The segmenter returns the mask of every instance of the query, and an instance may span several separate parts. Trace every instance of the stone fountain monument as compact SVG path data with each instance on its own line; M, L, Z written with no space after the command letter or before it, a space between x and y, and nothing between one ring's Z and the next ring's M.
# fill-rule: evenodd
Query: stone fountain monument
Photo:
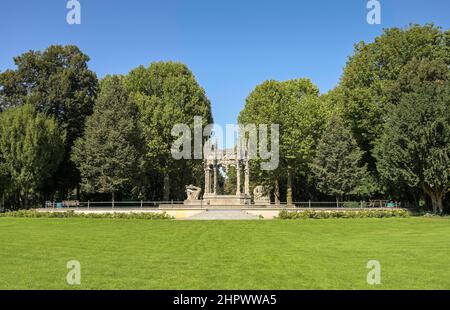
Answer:
M250 182L250 174L249 159L246 151L235 148L231 149L219 150L216 143L205 152L204 168L205 174L205 188L203 192L203 197L202 201L197 194L199 188L191 185L186 187L188 198L185 202L185 205L200 205L211 208L218 207L243 207L251 205ZM218 178L221 167L226 171L233 166L236 170L236 191L235 195L222 195L218 194ZM242 185L242 174L243 176L243 188ZM193 190L196 194L191 194Z

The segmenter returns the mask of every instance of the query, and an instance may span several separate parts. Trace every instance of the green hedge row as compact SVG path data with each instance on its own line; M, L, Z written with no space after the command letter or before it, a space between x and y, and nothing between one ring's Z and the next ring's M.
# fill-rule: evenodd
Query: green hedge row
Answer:
M369 210L353 211L347 210L319 211L315 210L295 211L290 211L284 210L280 212L277 218L285 220L290 219L318 219L341 218L374 218L407 217L411 214L407 210L401 209L394 209L390 210Z
M33 210L23 210L21 211L0 213L0 217L28 218L84 218L107 219L135 219L158 220L165 220L174 219L173 217L165 213L99 213L75 213L74 211L56 212L40 212Z

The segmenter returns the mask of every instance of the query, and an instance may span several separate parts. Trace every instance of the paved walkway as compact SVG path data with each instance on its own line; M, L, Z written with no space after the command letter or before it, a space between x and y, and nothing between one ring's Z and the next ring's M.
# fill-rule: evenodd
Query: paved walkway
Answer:
M185 219L188 220L258 220L259 218L258 216L254 215L252 215L244 211L240 210L208 210L201 213L191 217Z

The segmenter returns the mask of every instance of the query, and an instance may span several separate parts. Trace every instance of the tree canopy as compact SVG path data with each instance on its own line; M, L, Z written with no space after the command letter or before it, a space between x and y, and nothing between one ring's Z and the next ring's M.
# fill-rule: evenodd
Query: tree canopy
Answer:
M375 160L372 154L375 142L382 134L391 106L399 103L399 94L396 88L396 84L403 68L415 59L429 59L440 60L450 66L450 31L444 31L433 25L412 25L405 29L394 28L386 29L383 34L370 43L361 42L355 46L355 51L348 61L341 78L340 86L342 93L342 110L344 118L349 125L362 150L366 152L365 160L372 172L376 173Z
M307 168L309 160L313 154L314 144L320 136L325 121L329 114L319 97L319 89L308 79L299 79L280 82L272 80L263 83L255 88L248 97L244 108L239 115L238 122L242 124L269 125L277 123L280 127L280 166L274 171L264 172L253 163L252 175L261 183L272 187L276 198L280 198L279 183L285 179L287 200L292 201L291 177L293 173L303 174Z
M334 114L331 120L318 144L315 156L311 163L311 169L314 175L318 190L325 194L336 197L339 201L343 201L345 197L354 196L360 196L370 194L370 189L366 188L369 184L368 179L367 166L362 163L363 152L358 146L350 130L346 128L342 120Z
M81 173L81 178L82 189L89 193L111 193L113 200L116 193L127 188L132 188L139 176L141 155L141 136L138 124L138 113L136 105L129 97L119 77L107 77L102 81L99 95L95 105L94 113L87 119L85 135L76 141L73 150L73 159Z
M434 211L443 212L443 200L450 189L450 98L449 69L446 63L439 60L415 59L403 68L396 86L399 91L399 103L390 110L389 117L384 126L384 131L377 143L377 150L376 154L378 170L383 180L387 183L399 182L404 183L414 188L421 188L431 198Z
M64 149L65 131L60 129L55 119L38 112L35 109L32 105L27 104L22 106L11 108L5 111L0 114L0 181L2 180L3 191L12 196L17 197L17 201L22 207L28 208L30 199L36 200L40 190L43 190L58 167L64 155Z
M13 59L17 68L13 70L8 70L0 74L0 110L28 103L34 106L38 111L55 118L58 122L60 129L66 131L65 155L56 175L59 184L58 189L64 194L78 185L79 177L78 173L70 159L70 154L72 146L75 140L83 135L86 116L92 114L93 104L95 99L97 86L97 76L86 66L90 58L81 52L78 47L71 45L66 46L52 45L42 52L38 51L29 51Z
M146 147L145 156L145 162L146 180L154 180L146 182L148 186L146 195L156 199L184 199L184 185L192 183L201 184L203 168L201 160L174 161L171 154L171 148L175 138L171 133L173 127L177 124L185 124L194 130L194 117L198 116L202 118L204 126L213 122L210 102L207 98L204 90L197 82L193 74L184 64L171 62L152 63L148 68L141 66L131 71L125 78L125 83L130 96L136 103L139 110L140 122ZM162 198L159 193L163 192Z

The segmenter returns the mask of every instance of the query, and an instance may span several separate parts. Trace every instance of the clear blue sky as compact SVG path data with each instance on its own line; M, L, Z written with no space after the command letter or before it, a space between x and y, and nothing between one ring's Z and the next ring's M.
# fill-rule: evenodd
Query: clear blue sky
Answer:
M369 25L366 21L366 0L202 0L79 0L82 6L82 25L70 25L66 24L66 0L0 0L0 72L13 67L13 57L31 49L41 50L52 44L76 44L91 57L90 67L100 77L110 74L125 74L136 66L162 60L172 60L186 63L194 73L212 103L215 121L219 124L234 123L250 91L258 84L267 79L283 80L308 76L320 89L323 94L337 84L347 57L351 55L354 44L361 40L370 41L387 27L403 27L411 23L424 23L433 22L445 29L449 28L450 0L380 0L382 7L382 25Z

